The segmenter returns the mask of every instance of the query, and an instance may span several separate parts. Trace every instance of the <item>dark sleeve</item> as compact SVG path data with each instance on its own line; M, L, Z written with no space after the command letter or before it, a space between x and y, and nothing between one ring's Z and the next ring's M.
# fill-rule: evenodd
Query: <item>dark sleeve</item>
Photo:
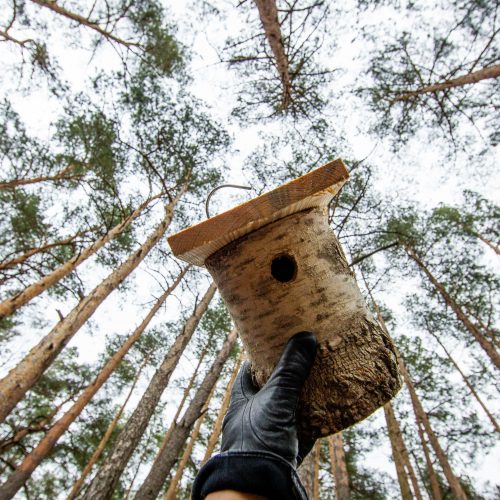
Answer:
M281 500L286 499L307 500L308 498L295 470L291 465L280 457L271 453L263 452L225 452L211 458L200 470L193 484L192 500L202 500L210 493L227 489L264 496L269 500Z

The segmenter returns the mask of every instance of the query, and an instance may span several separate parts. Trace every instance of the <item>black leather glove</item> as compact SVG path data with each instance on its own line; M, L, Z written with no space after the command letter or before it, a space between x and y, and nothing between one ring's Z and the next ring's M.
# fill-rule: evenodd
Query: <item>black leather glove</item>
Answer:
M296 408L301 391L315 358L317 345L316 337L311 332L300 332L289 340L273 373L262 389L258 390L252 382L249 362L244 364L233 386L230 406L223 424L221 454L214 457L201 469L194 483L192 496L193 500L203 499L209 493L226 489L261 495L269 499L283 499L288 498L307 499L306 495L295 471L296 467L311 448L314 443L299 443L296 426Z

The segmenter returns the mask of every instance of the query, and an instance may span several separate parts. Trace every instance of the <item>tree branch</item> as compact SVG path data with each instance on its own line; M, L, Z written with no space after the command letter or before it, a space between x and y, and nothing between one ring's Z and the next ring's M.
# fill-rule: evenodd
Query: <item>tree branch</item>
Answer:
M399 244L399 240L378 248L368 253L355 258L349 265L349 267L351 267L359 263L377 253L388 249L396 246Z
M408 101L414 98L427 93L434 93L453 88L477 83L483 80L497 78L500 76L500 64L496 64L468 74L450 80L421 87L422 88L412 91L403 93L394 98L390 101L390 105L403 101Z

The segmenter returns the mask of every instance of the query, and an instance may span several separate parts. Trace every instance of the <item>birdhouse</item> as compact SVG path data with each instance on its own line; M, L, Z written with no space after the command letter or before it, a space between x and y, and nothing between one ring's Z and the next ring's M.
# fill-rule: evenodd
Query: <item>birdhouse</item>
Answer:
M393 343L368 310L341 247L328 222L328 206L349 176L342 160L335 160L271 191L178 233L168 239L174 255L192 264L206 267L213 277L235 323L251 363L254 379L258 385L263 385L270 375L287 341L294 333L305 330L315 333L319 342L317 358L303 391L298 409L299 432L305 437L314 439L335 433L363 419L392 398L401 386Z

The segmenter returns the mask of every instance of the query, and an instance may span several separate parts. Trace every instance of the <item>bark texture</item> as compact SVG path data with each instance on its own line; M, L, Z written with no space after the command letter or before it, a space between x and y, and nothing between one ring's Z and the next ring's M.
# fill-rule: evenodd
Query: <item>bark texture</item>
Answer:
M271 374L288 339L297 332L305 330L315 332L319 342L318 353L310 376L306 382L299 407L298 423L301 436L315 439L337 432L365 418L393 397L401 386L394 349L391 339L375 320L367 308L340 246L329 226L325 209L310 209L289 216L267 225L227 245L209 257L205 264L212 275L235 322L251 362L257 383L262 386ZM281 282L272 275L272 267L275 259L284 257L295 263L295 273L289 281Z
M214 392L215 384L214 384L205 404L203 409L201 410L202 414L198 419L189 438L189 440L184 450L176 471L174 476L172 479L164 496L164 500L175 500L178 486L183 474L186 465L200 432L201 426L203 423L209 404Z
M202 466L209 460L213 453L221 432L224 417L228 409L230 401L232 389L243 359L243 352L235 364L232 374L224 395L223 400L215 421L205 452L201 465Z
M86 478L91 471L93 467L97 462L105 448L122 415L129 400L133 393L142 371L148 360L148 357L146 357L137 371L128 393L124 401L116 413L113 419L110 423L106 431L91 457L82 472L80 476L74 484L66 500L73 500L79 492Z
M314 476L313 489L313 493L312 500L320 500L320 481L319 474L320 470L321 446L321 441L317 440L314 446Z
M309 498L312 498L314 494L314 451L311 451L305 458L300 466L297 471L300 479Z
M263 27L266 39L272 51L282 86L282 98L281 109L286 110L291 102L292 86L290 74L288 57L285 51L279 21L277 8L275 0L254 0L258 10L260 19Z
M34 298L36 297L68 275L82 263L94 254L107 243L122 233L141 213L157 196L145 201L127 217L118 224L103 236L87 247L50 273L46 275L38 281L30 285L22 291L0 303L0 319L1 319L11 314Z
M429 93L434 93L447 90L453 88L477 83L486 79L498 78L500 75L500 64L499 64L489 66L468 74L452 79L446 81L424 86L417 90L403 93L392 100L391 104L402 101L412 100L421 95Z
M341 432L340 432L329 437L328 440L332 472L335 482L336 500L349 500L350 498L349 478L347 470L347 466L343 443L343 437Z
M411 500L415 498L418 500L423 500L413 467L411 463L408 451L404 442L402 433L400 427L393 410L391 403L387 403L384 407L384 411L392 450L393 457L400 486L402 499L405 500ZM410 481L413 488L413 494L410 486Z
M457 318L465 327L486 353L494 365L500 369L500 356L496 350L495 345L486 338L480 330L469 318L460 306L449 294L443 284L440 283L413 249L407 246L404 246L407 255L414 261L429 280L446 303L455 314Z
M175 463L190 432L197 419L199 418L211 392L215 385L237 339L237 331L233 330L229 334L213 363L196 392L189 406L183 416L180 422L176 424L169 443L156 458L148 475L134 498L138 500L152 499L156 499L167 476Z
M112 291L118 287L133 270L137 267L156 244L163 236L173 217L174 203L165 206L165 217L141 247L135 251L115 270L88 295L35 346L0 382L0 422L2 422L24 395L37 381L73 336L91 316Z
M412 382L401 358L399 358L400 369L410 393L411 399L415 414L418 416L418 420L422 423L424 429L429 438L430 443L440 463L446 478L451 489L457 500L466 500L467 498L462 488L458 479L453 472L446 454L442 448L436 435L435 435L428 418L419 399Z
M116 443L91 483L83 498L90 500L106 499L110 497L119 478L144 433L147 426L168 383L171 375L178 363L201 318L206 311L216 291L216 286L212 284L196 307L192 315L187 321L150 382L144 394L117 439Z
M186 270L184 270L172 285L159 298L143 321L125 341L118 350L107 362L94 380L82 393L71 407L65 413L50 429L31 453L27 455L20 465L0 488L0 498L11 498L26 481L41 462L51 451L61 436L77 418L91 399L109 378L131 347L139 338L158 310L183 277Z

